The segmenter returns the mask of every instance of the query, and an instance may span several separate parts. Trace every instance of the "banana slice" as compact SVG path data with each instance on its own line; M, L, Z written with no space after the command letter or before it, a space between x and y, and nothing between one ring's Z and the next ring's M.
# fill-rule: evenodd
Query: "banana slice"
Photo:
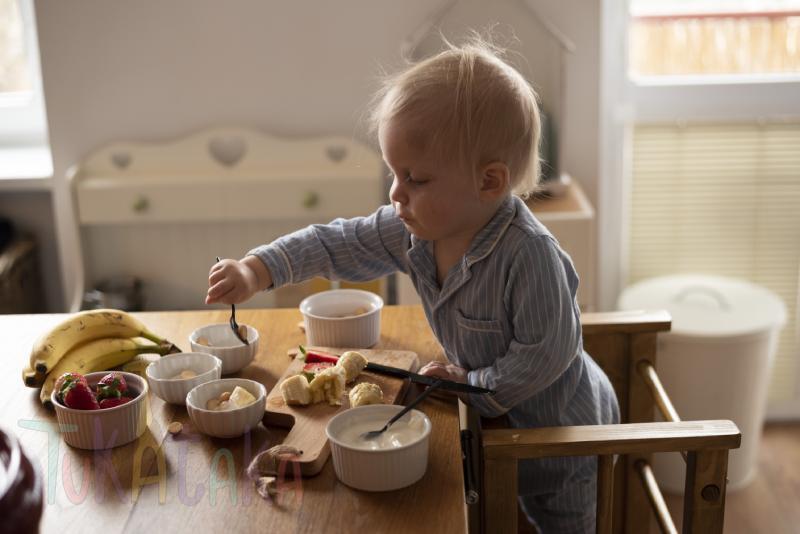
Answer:
M349 393L349 398L351 407L354 407L371 404L381 404L383 401L383 394L381 388L377 384L365 382L354 386Z
M298 374L285 379L280 386L280 390L284 400L287 405L307 405L311 403L312 397L308 381L304 375Z
M348 383L353 381L367 365L367 359L360 353L353 351L347 351L340 357L336 365L344 370L345 376L345 381Z
M309 385L312 401L317 402L327 401L331 405L341 405L341 397L344 392L345 386L345 370L337 365L324 370L315 376Z

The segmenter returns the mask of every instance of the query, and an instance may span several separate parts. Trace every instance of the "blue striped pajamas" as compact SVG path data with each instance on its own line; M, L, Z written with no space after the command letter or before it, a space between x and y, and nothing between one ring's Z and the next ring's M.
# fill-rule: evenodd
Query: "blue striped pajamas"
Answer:
M370 216L310 226L249 252L259 257L271 271L275 288L319 276L365 282L398 271L408 274L421 298L426 316L449 361L468 370L469 383L496 390L495 396L471 395L469 401L485 418L506 414L512 426L520 428L617 423L619 418L616 396L605 374L583 349L579 310L576 298L578 279L569 257L562 251L553 237L518 197L509 197L500 207L490 222L477 234L465 256L448 272L443 285L438 285L431 243L411 236L390 206L383 206ZM526 460L520 464L519 485L521 507L543 532L594 532L596 465L595 456Z

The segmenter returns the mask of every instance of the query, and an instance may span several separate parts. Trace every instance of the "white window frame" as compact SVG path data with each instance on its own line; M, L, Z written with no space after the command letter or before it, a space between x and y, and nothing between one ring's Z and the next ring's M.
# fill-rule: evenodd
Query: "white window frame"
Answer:
M800 75L756 75L643 77L631 80L628 70L628 41L629 3L604 0L601 7L602 39L600 186L598 190L598 248L603 251L598 267L600 309L615 309L617 298L627 279L628 252L627 248L629 215L625 201L630 186L629 141L633 124L646 122L737 121L749 120L772 121L800 119ZM793 400L769 406L767 417L771 419L800 419L800 386ZM798 361L796 384L800 384L800 361Z
M10 147L31 146L41 147L47 144L47 128L42 85L38 46L36 35L35 15L32 0L17 0L24 27L24 35L32 86L30 91L16 93L0 94L0 150Z

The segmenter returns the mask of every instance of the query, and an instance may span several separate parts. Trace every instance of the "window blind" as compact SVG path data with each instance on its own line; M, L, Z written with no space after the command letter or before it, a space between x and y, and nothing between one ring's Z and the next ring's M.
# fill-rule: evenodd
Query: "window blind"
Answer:
M733 124L651 124L635 126L632 139L628 271L629 283L656 276L692 272L743 278L772 290L783 300L787 308L787 323L780 336L770 390L771 402L795 398L798 360L800 356L797 328L798 280L800 273L800 123L752 123Z

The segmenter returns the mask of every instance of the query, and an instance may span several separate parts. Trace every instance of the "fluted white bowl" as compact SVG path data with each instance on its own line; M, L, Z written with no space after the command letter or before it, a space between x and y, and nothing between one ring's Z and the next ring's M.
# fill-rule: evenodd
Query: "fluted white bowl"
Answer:
M222 362L222 375L233 374L245 367L253 360L258 349L259 341L259 332L253 327L246 324L248 345L244 345L236 336L228 323L218 323L204 326L193 331L189 338L192 352L201 352L211 354L218 357ZM197 342L202 336L210 342L210 346L204 345Z
M404 407L399 405L374 404L362 406L342 411L331 419L326 427L326 432L330 445L335 474L341 482L353 488L368 491L390 491L409 486L423 477L427 468L429 441L431 426L430 419L423 413L417 410L412 410L398 421L403 421L413 416L422 418L422 430L417 437L404 446L375 450L371 450L341 439L344 431L355 423L374 422L373 429L380 429L393 416Z
M259 424L264 414L267 391L263 385L253 380L238 378L230 378L210 381L197 386L190 391L186 398L187 411L191 420L199 432L216 437L229 438L241 436ZM242 387L256 397L256 401L244 407L223 411L213 411L205 408L208 400L216 398L222 393L226 391L232 392L236 386Z
M299 307L304 319L307 341L308 345L355 348L367 348L376 344L380 338L380 318L384 303L380 296L372 292L354 289L334 289L313 294L303 300ZM357 315L348 315L363 307L368 312Z
M188 392L196 386L221 377L222 361L216 356L200 352L191 352L166 355L150 364L146 369L146 375L148 383L154 394L169 403L174 404L185 405ZM185 370L191 370L197 373L195 377L182 379L173 377Z
M148 383L138 375L126 372L120 372L124 377L129 389L137 392L136 396L127 403L113 407L95 410L82 410L70 408L64 405L57 399L55 390L50 396L64 440L68 444L79 449L108 449L129 443L143 434L147 427L148 407ZM90 387L94 390L97 383L111 371L101 371L84 375Z

